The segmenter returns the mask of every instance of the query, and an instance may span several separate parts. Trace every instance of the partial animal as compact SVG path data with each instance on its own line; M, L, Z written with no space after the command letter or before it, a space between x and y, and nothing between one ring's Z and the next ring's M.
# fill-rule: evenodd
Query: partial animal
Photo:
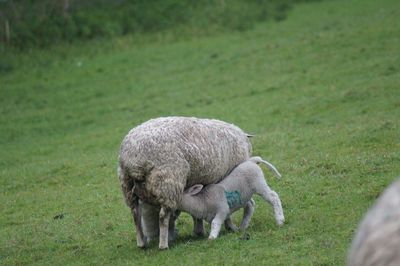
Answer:
M389 265L394 266L400 265L400 179L396 181L385 190L368 212L361 223L353 240L348 257L348 266L355 266Z
M250 157L252 147L247 134L236 126L219 120L184 117L164 117L150 120L132 129L123 140L120 148L118 173L125 201L131 210L136 227L137 246L142 247L146 246L146 236L143 231L142 224L142 218L139 207L139 199L148 204L153 205L160 209L158 213L159 231L159 249L168 249L168 234L175 229L169 228L171 214L177 210L185 188L198 184L206 185L219 182L236 166Z
M230 216L231 214L241 208L245 209L240 228L242 230L247 229L254 210L254 202L252 197L255 193L259 195L273 206L275 215L275 219L278 225L284 224L284 215L279 196L275 191L271 190L266 181L263 172L257 164L264 163L277 177L281 176L277 169L270 163L258 157L253 157L239 165L225 178L220 183L207 185L203 189L203 185L195 185L186 190L179 205L179 209L186 212L199 219L203 219L211 223L211 231L209 235L209 239L216 239L223 223L230 230L237 231L236 227L232 222Z

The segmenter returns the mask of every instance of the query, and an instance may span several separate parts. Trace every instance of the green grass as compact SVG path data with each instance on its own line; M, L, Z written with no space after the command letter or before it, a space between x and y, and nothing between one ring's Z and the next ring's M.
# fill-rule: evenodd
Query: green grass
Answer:
M261 24L249 32L173 42L138 43L127 38L103 43L96 42L68 47L60 47L47 51L35 51L12 58L12 69L0 74L0 264L7 265L72 265L89 264L148 265L171 264L175 265L218 264L234 265L343 264L355 229L363 214L386 186L400 174L400 53L400 3L395 0L338 0L298 5L284 22ZM128 208L124 204L116 173L118 150L121 141L130 128L150 118L169 115L180 115L217 118L237 124L246 131L258 135L253 140L254 153L273 162L284 176L278 181L265 171L270 185L281 196L287 223L279 229L274 223L271 207L256 197L257 207L249 230L250 240L239 240L240 234L228 234L223 229L221 237L212 242L190 236L192 222L188 215L182 215L177 224L181 236L166 253L158 251L156 242L144 251L136 248L133 225ZM63 219L53 219L62 213Z

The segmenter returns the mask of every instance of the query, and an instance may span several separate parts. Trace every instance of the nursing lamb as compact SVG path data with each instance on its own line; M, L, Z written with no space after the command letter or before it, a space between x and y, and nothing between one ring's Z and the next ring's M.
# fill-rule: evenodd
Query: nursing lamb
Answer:
M254 210L254 202L251 197L255 194L259 195L273 206L275 214L275 218L278 225L284 224L284 217L280 199L277 193L270 189L266 182L262 171L258 164L263 162L269 169L273 171L276 176L280 177L280 174L273 165L259 157L253 157L239 165L225 178L220 183L207 185L203 189L203 185L195 185L186 190L179 205L179 209L186 212L199 219L203 219L211 223L211 231L208 239L215 239L218 235L223 222L228 229L235 231L238 230L233 224L230 218L232 213L241 208L245 207L244 216L240 226L242 230L247 229Z

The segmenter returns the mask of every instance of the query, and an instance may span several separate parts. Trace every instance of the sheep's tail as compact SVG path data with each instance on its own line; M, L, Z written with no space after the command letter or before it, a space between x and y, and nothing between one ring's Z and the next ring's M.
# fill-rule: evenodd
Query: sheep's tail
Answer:
M265 160L258 156L256 156L254 157L249 158L249 160L257 164L262 163L266 165L277 177L278 178L282 177L281 176L281 175L274 165Z

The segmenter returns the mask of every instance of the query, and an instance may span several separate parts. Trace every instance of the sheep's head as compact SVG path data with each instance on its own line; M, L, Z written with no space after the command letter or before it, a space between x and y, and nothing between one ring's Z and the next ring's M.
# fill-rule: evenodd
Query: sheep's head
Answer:
M171 172L167 171L159 170L154 170L148 177L145 183L145 187L143 195L145 201L151 204L164 206L172 210L176 210L177 206L181 199L184 190L184 186L180 180L176 180Z
M136 180L134 181L133 194L135 195L140 199L150 204L157 205L160 203L157 201L157 197L152 194L147 188L146 190L146 182L141 180Z

